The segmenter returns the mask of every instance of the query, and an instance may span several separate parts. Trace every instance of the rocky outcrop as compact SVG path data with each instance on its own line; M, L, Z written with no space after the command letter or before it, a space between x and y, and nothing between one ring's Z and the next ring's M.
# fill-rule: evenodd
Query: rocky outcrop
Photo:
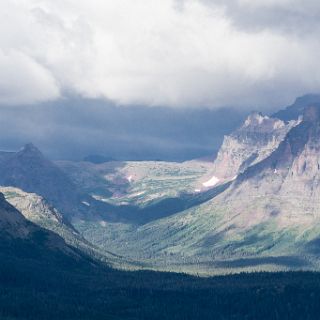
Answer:
M312 106L305 109L302 122L291 130L280 144L278 148L268 157L262 161L244 171L233 184L229 190L224 196L224 201L232 202L234 207L243 208L242 219L246 216L245 220L250 220L250 225L257 224L267 220L276 214L283 227L295 224L298 227L306 223L312 225L316 219L320 218L320 173L320 108ZM254 212L244 207L249 208L255 201ZM252 219L248 219L251 214ZM268 204L263 200L267 200Z
M298 121L292 121L287 124L281 120L264 116L260 113L254 112L248 117L240 128L228 136L225 136L223 143L213 164L213 166L207 178L215 177L220 183L235 179L239 174L243 172L249 167L261 161L269 156L279 145L291 128L297 125ZM206 182L204 182L204 186L206 186Z

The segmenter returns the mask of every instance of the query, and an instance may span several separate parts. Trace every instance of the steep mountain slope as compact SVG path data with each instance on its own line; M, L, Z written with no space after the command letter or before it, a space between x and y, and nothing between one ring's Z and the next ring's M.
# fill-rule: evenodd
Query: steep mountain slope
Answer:
M311 226L318 220L320 187L320 145L319 141L320 135L320 109L316 107L310 107L305 110L302 122L290 131L284 140L276 151L263 161L252 167L242 174L229 191L228 198L234 199L248 197L253 203L252 198L257 197L264 199L268 199L269 204L260 210L264 215L260 217L255 216L254 223L259 223L264 218L271 216L277 217L283 226L290 225L296 226L307 225Z
M299 122L293 120L287 124L280 120L275 118L271 118L255 112L250 114L241 127L225 138L211 169L207 176L207 181L202 182L202 186L198 187L211 187L235 179L237 175L244 171L246 168L259 162L270 155L279 145L289 130Z
M0 187L0 191L5 197L8 202L22 213L25 218L40 227L51 231L62 237L67 244L80 250L89 256L90 256L105 262L110 265L127 269L131 269L135 267L135 263L127 260L122 257L113 254L107 250L102 251L102 250L85 240L70 224L65 224L62 214L42 197L34 193L27 193L17 188L9 187Z
M5 200L4 196L1 192L0 195L0 253L2 257L11 258L29 259L38 256L38 259L45 261L52 261L55 259L62 259L77 261L84 261L84 256L78 251L68 246L62 238L50 231L44 229L25 219L23 215L15 208Z
M15 187L29 193L36 193L44 198L62 213L64 219L66 220L70 217L79 213L79 211L87 209L83 202L88 200L90 203L90 198L83 194L79 190L64 173L52 162L43 156L43 155L33 144L27 144L19 152L2 152L0 155L0 186Z

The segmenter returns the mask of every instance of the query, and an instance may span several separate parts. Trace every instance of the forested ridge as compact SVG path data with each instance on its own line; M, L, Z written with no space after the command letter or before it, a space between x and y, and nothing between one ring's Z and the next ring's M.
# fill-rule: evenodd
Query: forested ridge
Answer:
M45 264L31 259L9 258L1 255L0 278L0 319L12 320L23 319L142 319L269 319L319 319L320 305L320 274L299 272L277 273L260 273L244 274L206 278L198 278L180 274L148 272L126 272L110 269L100 265L80 263L71 264L62 257L57 267L57 257Z

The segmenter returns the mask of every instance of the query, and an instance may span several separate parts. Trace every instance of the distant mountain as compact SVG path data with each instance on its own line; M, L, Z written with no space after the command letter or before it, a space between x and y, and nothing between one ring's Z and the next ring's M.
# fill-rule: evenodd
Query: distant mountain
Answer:
M43 197L67 217L77 213L82 205L83 194L80 193L77 188L63 171L58 168L54 163L49 160L32 144L27 144L19 152L0 152L0 185L5 186L16 187L30 193L35 193Z
M297 120L303 113L305 108L312 105L315 106L320 106L320 95L318 94L310 94L297 98L296 100L293 104L287 107L286 108L275 113L271 116L280 119L287 122L291 120Z

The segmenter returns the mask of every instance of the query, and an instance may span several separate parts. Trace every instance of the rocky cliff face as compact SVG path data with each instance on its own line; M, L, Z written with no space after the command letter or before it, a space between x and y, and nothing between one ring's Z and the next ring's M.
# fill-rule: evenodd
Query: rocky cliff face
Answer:
M223 182L234 179L238 175L243 172L249 167L261 161L269 156L279 145L291 128L298 124L298 121L292 121L286 124L285 122L275 118L270 118L259 113L252 113L249 116L241 127L230 135L225 137L222 145L214 162L210 175L216 177L216 181Z
M216 207L225 208L227 213L223 218L224 224L223 230L232 239L235 233L250 232L257 228L264 229L264 237L271 236L272 248L261 246L260 250L273 253L279 253L284 247L294 252L306 250L310 243L319 237L320 211L320 108L313 106L305 109L302 122L290 130L277 149L262 161L248 168L236 179L228 190L219 197L213 200ZM285 242L278 237L284 236L288 237Z
M240 194L260 197L272 197L282 199L280 203L272 209L265 208L265 213L271 211L281 213L291 213L296 215L300 212L302 220L308 215L311 217L320 216L319 212L320 178L320 109L316 107L309 107L304 110L303 120L300 124L292 128L276 150L268 157L259 163L247 169L235 182L231 189L229 197L238 197Z

